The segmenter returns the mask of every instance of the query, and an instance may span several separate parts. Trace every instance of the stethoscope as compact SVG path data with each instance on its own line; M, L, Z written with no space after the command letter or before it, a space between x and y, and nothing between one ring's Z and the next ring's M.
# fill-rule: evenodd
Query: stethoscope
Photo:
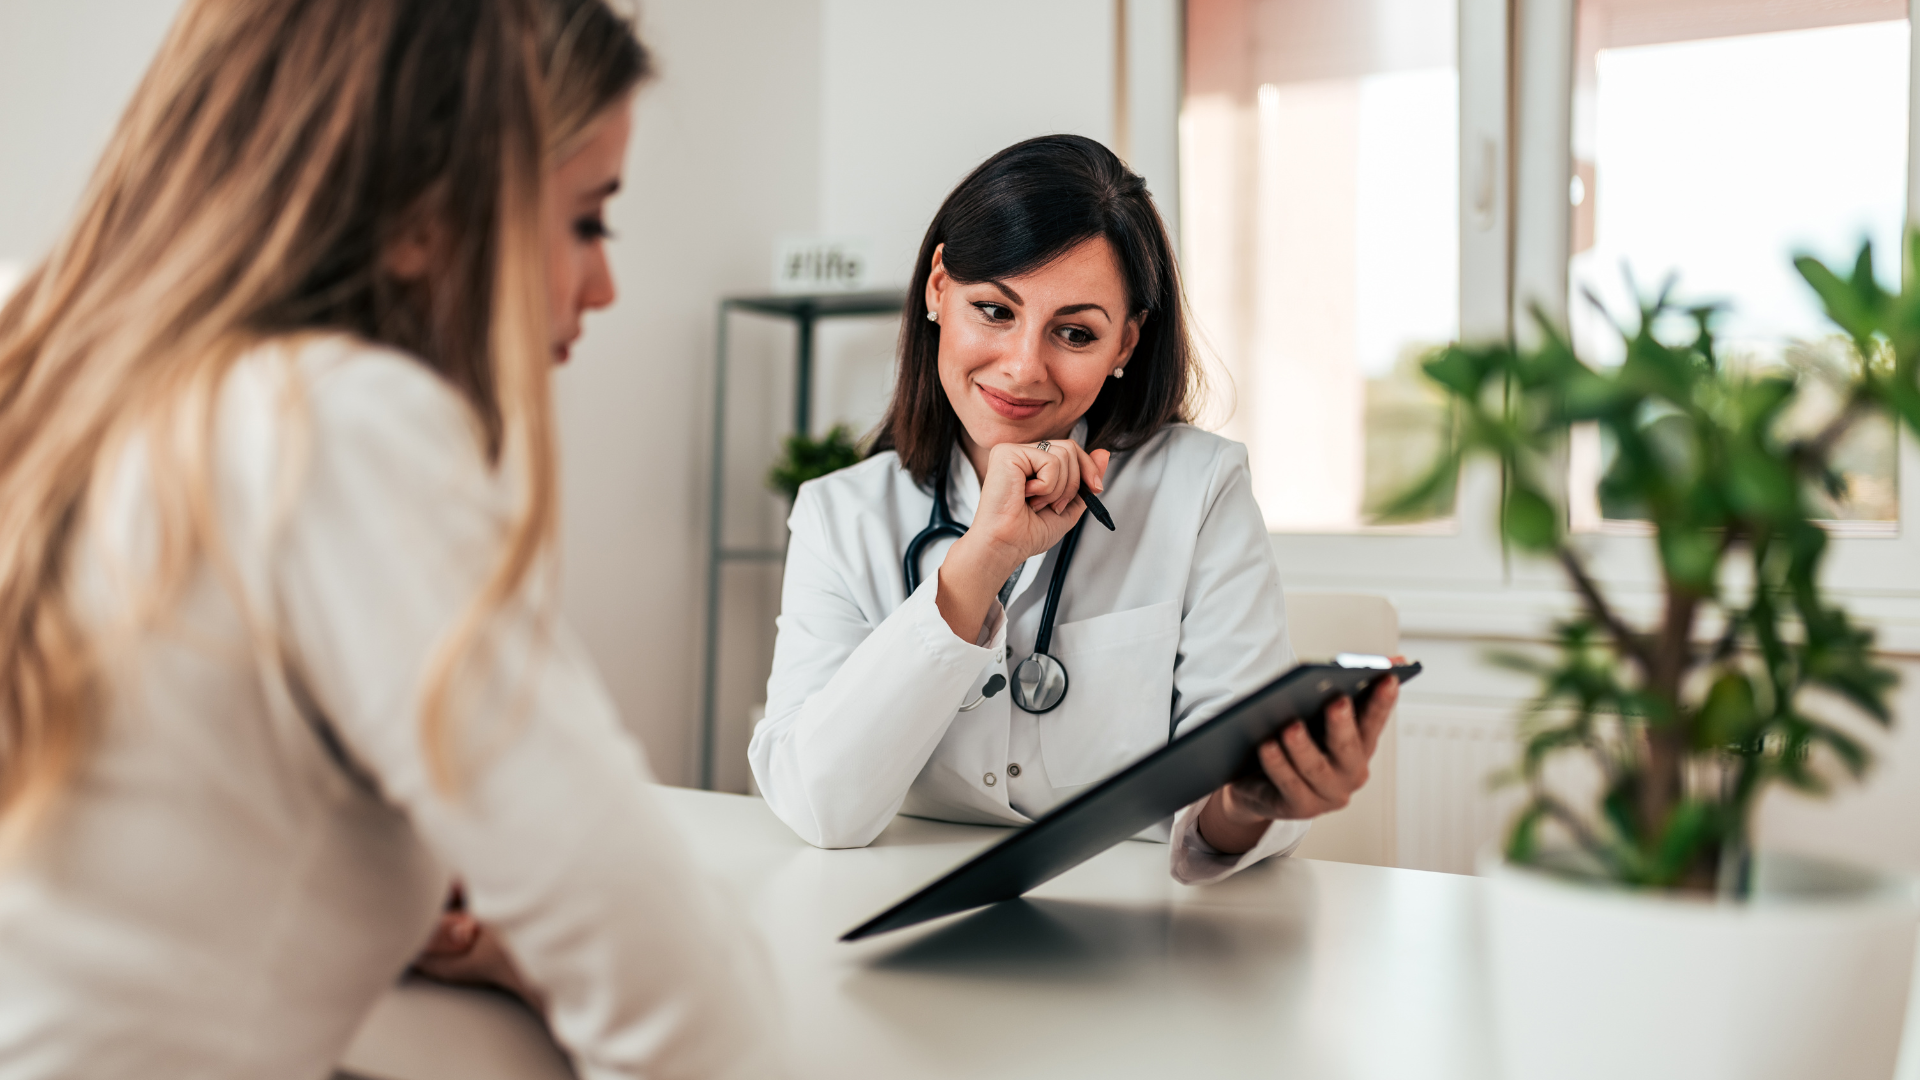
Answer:
M1048 653L1064 581L1088 515L1084 515L1063 539L1045 599L1034 653L1017 666L1011 692L1013 702L1024 711L1037 714L1051 711L1063 700L1068 688L1068 675L1062 663ZM932 513L928 525L913 537L906 548L903 565L908 596L920 585L919 559L927 545L942 537L959 538L968 530L953 519L947 505L948 470L943 466L935 476ZM1005 677L997 673L985 684L979 697L960 706L960 711L971 711L1005 687Z

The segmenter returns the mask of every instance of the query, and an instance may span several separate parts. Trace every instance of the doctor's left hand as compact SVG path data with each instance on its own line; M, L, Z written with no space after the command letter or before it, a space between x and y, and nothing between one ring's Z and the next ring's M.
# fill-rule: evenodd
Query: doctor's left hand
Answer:
M1198 825L1201 836L1212 848L1225 854L1240 854L1257 844L1272 820L1306 820L1344 807L1368 779L1370 761L1398 697L1398 680L1390 677L1376 685L1363 716L1356 718L1352 700L1342 696L1325 708L1326 752L1318 747L1302 722L1295 722L1257 748L1263 775L1234 781L1215 791L1202 809Z

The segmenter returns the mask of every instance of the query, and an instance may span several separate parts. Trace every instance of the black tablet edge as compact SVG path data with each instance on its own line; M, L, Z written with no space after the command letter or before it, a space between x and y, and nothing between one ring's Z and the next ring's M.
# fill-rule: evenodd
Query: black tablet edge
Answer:
M1090 799L1145 767L1165 751L1165 746L1142 758L1052 810L978 852L932 881L840 936L839 942L846 943L931 920L923 919L897 926L879 926L896 912L940 888L1001 848L1016 841L1047 818L1065 811L1080 801ZM1312 663L1298 665L1188 733L1182 739L1195 737L1216 723L1223 722L1235 712L1240 704L1271 692L1305 673L1321 668L1339 666L1331 663ZM1423 665L1417 660L1386 670L1403 683L1423 672ZM991 905L987 904L948 913L956 915Z

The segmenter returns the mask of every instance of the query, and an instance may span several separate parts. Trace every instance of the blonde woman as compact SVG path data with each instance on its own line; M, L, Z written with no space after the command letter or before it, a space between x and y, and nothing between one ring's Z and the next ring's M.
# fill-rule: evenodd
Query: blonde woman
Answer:
M548 381L591 309L612 302L600 208L619 185L631 93L647 72L646 51L599 0L189 0L117 129L71 227L0 314L0 1077L325 1077L371 1002L419 950L457 878L471 912L495 931L586 1077L769 1076L767 982L722 917L650 793L641 749L623 732L583 650L549 611L555 487Z

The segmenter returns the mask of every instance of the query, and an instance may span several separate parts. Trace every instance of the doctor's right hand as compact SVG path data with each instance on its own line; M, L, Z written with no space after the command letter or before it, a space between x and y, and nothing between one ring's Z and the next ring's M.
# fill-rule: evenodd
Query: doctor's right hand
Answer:
M1082 482L1096 494L1104 491L1104 475L1111 456L1107 450L1086 451L1071 440L1048 440L1045 449L1030 443L1005 443L990 448L979 504L968 532L951 547L940 569L936 603L945 621L961 639L975 642L1003 582L1028 558L1051 549L1079 520L1086 507L1078 492Z
M1324 709L1326 742L1324 751L1312 738L1303 722L1292 722L1275 738L1268 739L1256 749L1262 773L1235 780L1212 793L1202 808L1197 824L1201 839L1222 854L1240 854L1256 846L1274 820L1305 820L1345 807L1368 780L1370 762L1399 696L1398 678L1381 679L1367 701L1364 715L1357 715L1351 698L1338 698ZM1404 657L1395 657L1394 664L1404 663Z

